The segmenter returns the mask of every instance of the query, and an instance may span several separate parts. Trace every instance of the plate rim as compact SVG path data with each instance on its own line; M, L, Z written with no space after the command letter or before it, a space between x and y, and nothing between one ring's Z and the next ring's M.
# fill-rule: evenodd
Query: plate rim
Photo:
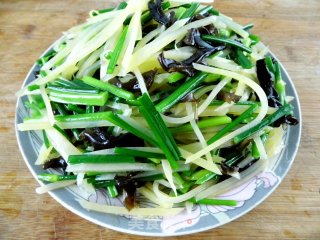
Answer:
M286 169L284 171L282 175L276 183L259 201L257 201L247 209L243 211L239 214L235 216L230 218L229 222L218 223L213 226L209 226L193 230L180 231L172 233L156 232L154 233L150 232L146 232L128 229L123 228L114 226L96 219L92 217L88 213L79 211L74 207L66 202L62 199L53 191L48 192L50 196L54 199L61 205L68 210L84 219L89 221L100 226L120 232L128 234L140 236L157 237L183 236L202 232L214 229L226 224L230 223L248 213L254 209L268 198L279 186L287 175L293 164L297 156L301 140L302 128L303 123L301 107L299 96L296 89L295 85L286 69L282 63L276 56L273 52L269 50L268 53L280 63L280 67L292 87L296 103L295 108L297 110L298 116L296 116L299 120L299 124L293 127L297 128L298 133L298 137L296 142L296 146L291 154L291 158ZM26 165L36 181L42 186L46 185L38 179L35 171L32 164L29 162L21 143L22 139L20 139L19 132L17 128L18 120L18 115L17 111L20 101L20 97L18 97L16 102L15 109L15 133L20 152ZM26 84L30 76L34 71L37 66L35 62L30 69L27 74L21 86L23 88ZM39 58L45 55L49 51L50 51L57 42L61 40L65 36L62 36L56 40L41 54ZM287 131L290 132L291 128L290 126Z

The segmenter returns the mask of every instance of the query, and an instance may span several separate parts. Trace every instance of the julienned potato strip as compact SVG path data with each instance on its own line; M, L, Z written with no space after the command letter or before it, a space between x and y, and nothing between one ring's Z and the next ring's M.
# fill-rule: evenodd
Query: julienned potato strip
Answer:
M51 50L37 61L41 71L35 80L16 94L20 97L27 95L26 105L29 109L29 117L17 126L20 131L42 131L44 139L36 164L42 164L45 169L57 169L61 174L43 173L37 177L47 184L36 189L38 194L77 184L82 191L92 193L95 189L106 190L112 198L125 193L124 207L115 207L77 200L85 209L112 214L126 214L138 216L165 216L179 214L186 204L204 204L234 206L238 203L232 199L224 200L213 199L218 195L240 185L249 178L263 171L268 164L268 159L278 152L282 146L283 131L277 131L284 124L296 125L298 121L291 116L292 106L288 103L279 63L271 57L266 57L268 49L260 42L260 38L251 33L252 24L242 26L209 5L200 5L214 1L200 1L172 0L166 1L130 0L112 8L91 11L88 21L67 31ZM138 192L159 207L151 209L139 207L135 197ZM266 144L270 134L276 144Z

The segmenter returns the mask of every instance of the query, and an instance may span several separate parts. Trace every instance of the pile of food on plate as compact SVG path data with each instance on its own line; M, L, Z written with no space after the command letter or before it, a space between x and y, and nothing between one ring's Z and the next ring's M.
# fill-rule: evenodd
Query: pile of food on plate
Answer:
M72 28L43 56L36 63L39 70L35 76L35 80L18 92L29 111L29 117L17 126L19 130L42 132L43 144L35 163L51 171L38 175L39 179L47 184L37 189L38 194L56 189L76 185L84 192L95 195L97 190L106 191L110 197L123 197L124 208L94 203L82 199L78 202L87 209L115 214L150 215L173 215L194 204L236 206L238 201L217 199L218 195L238 186L267 168L269 160L283 149L284 125L294 125L299 122L292 116L292 97L287 96L279 62L267 54L269 49L261 43L259 37L251 33L252 24L242 26L209 5L181 0L130 0L121 3L115 8L91 11L86 22ZM140 208L136 197L137 193L155 204L156 208Z

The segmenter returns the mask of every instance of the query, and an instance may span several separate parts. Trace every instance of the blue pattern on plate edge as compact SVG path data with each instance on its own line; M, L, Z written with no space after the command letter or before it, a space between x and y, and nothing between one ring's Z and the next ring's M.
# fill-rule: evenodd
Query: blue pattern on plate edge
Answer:
M271 171L259 175L251 179L246 183L238 188L239 191L232 190L229 195L225 194L219 197L239 200L238 206L233 208L224 207L202 206L195 206L190 214L183 213L178 216L169 218L155 218L146 220L124 216L115 216L93 212L89 212L81 207L74 199L75 197L81 197L75 188L61 189L50 193L50 195L67 208L73 212L93 222L112 229L124 232L140 235L160 236L181 235L207 230L222 225L239 217L252 209L266 198L278 185L289 169L294 159L300 139L301 131L301 122L300 125L288 129L286 133L286 146L280 155ZM33 132L17 132L17 136L20 149L31 172L35 176L43 171L41 167L34 165L35 160L42 142L41 137ZM294 115L301 120L299 101L291 81L282 66L283 75L287 85L287 90L288 94L296 97L292 104L295 106ZM90 201L111 203L117 205L122 205L122 201L118 198L114 199L109 198L105 192L97 192L97 196L90 196ZM16 123L22 122L23 117L27 116L27 111L20 100L17 105ZM33 71L38 70L33 68L30 72L24 84L32 81L33 77ZM153 205L141 197L141 203L144 207Z

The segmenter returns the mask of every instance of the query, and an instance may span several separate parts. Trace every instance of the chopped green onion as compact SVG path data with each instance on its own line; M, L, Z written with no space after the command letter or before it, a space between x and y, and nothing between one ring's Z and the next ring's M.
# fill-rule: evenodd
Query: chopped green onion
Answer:
M221 77L221 75L216 74L212 74L210 73L204 80L205 83L211 83L216 81L220 79Z
M150 11L147 11L141 15L141 23L142 25L152 20L152 15L151 17ZM125 24L129 24L129 20L127 20L126 19Z
M179 185L179 187L178 191L183 194L187 192L194 184L192 182L188 182L183 179L180 175L180 174L176 172L172 174L173 176L174 182L178 187Z
M127 6L127 2L121 2L117 7L116 9L118 10L122 10L126 8Z
M160 164L161 163L161 159L159 158L146 158L146 160L148 160L156 164ZM167 159L165 157L162 159Z
M181 177L179 173L175 172L173 173L172 174L174 179L174 183L179 187L177 188L182 188L186 187L186 181Z
M70 123L68 122L89 121L99 121L104 120L109 122L129 132L130 132L138 137L155 146L157 146L157 145L154 139L150 136L149 136L144 132L132 126L115 114L111 112L99 112L95 113L91 113L74 115L64 116L57 116L55 117L56 121L61 122L65 122Z
M232 122L232 120L230 117L226 116L218 116L214 117L211 117L205 118L199 121L198 122L197 124L200 129L203 129L221 125L224 125ZM177 133L193 131L193 129L190 123L188 123L186 124L178 127L172 128L170 128L171 133Z
M222 28L223 29L219 29L219 36L222 38L229 38L231 36L232 32L230 30Z
M61 87L60 86L48 85L47 88L49 90L49 94L52 91L60 92L65 93L75 93L94 94L98 94L100 91L96 89L86 89L74 87L69 87L65 86Z
M107 9L95 10L91 12L92 14L92 16L97 16L97 15L113 11L115 9L113 8L109 8Z
M218 56L222 53L224 52L220 51L217 51L219 52L216 52L212 54L209 56L207 57L211 59L212 59ZM216 75L218 74L214 74L210 73L209 75Z
M155 175L143 177L137 178L136 177L137 181L146 182L151 182L156 180L165 179L164 174L157 174Z
M252 42L250 38L245 38L243 39L242 40L242 44L248 47L250 47Z
M43 129L42 131L44 144L45 144L46 148L49 148L51 144L50 143L46 133Z
M79 87L79 88L90 89L96 89L95 87L91 86L88 84L87 84L83 81L79 79L74 79L76 80L71 81Z
M95 177L98 175L102 175L107 173L104 172L86 172L86 176L90 177L94 176Z
M181 7L188 8L192 5L190 4L186 4L188 3L181 5Z
M144 25L150 21L152 20L152 16L150 12L151 11L147 11L143 13L141 17L141 24ZM163 2L161 5L163 10L164 10L168 9L171 5L170 2ZM127 23L128 21L126 20L125 24Z
M209 106L220 106L226 102L222 100L213 100L210 104Z
M59 103L52 102L52 106L58 111L60 115L64 116L68 115L68 113L64 105ZM72 132L76 140L79 140L80 138L80 134L79 130L75 129L71 129Z
M112 74L114 71L119 57L124 46L124 45L128 30L128 26L125 26L121 34L117 44L113 52L112 53L108 66L107 71L108 74Z
M111 186L107 186L107 188L109 195L113 198L117 197L119 195L117 189L115 185L109 185Z
M86 109L85 113L94 113L95 109L94 110L94 106L92 106L88 105L87 107L86 105Z
M228 132L232 130L238 125L245 119L252 115L257 108L258 108L258 105L255 104L251 106L244 112L232 122L222 129L215 135L210 139L206 142L209 144L211 144L218 140Z
M213 15L219 16L220 14L221 13L217 10L213 8L209 10L209 13Z
M182 188L178 189L178 192L184 194L188 192L190 188L194 185L192 182L186 182Z
M260 153L256 144L254 140L252 143L252 155L253 159L259 159L260 157Z
M32 102L26 101L24 104L26 108L32 109L33 110L32 115L34 117L40 117L41 115L40 109L39 108L36 104Z
M33 91L41 88L40 87L39 85L29 85L28 87L28 91Z
M260 42L261 41L259 36L252 34L250 34L249 37L251 40L251 46L253 46Z
M68 163L72 164L89 163L135 163L135 162L134 158L130 156L120 155L114 154L116 155L88 155L84 154L82 155L73 155L69 156L68 161Z
M50 90L52 91L49 91L49 99L54 102L64 103L69 104L84 105L103 106L106 104L108 97L108 92L102 92L98 94L80 94L59 92L54 90Z
M214 179L216 183L217 183L220 177L218 177L220 176L210 171L208 172L201 177L197 179L197 182L196 180L195 184L200 185L210 180Z
M143 115L148 124L155 136L158 144L161 149L162 149L170 164L173 169L177 169L179 165L178 166L177 162L180 158L181 154L175 141L172 135L165 124L161 116L156 109L149 97L145 92L139 99L141 101L141 105L139 108L140 113Z
M73 82L75 81L71 81L63 79L58 79L54 81L47 84L48 86L53 85L53 86L68 87L80 87L75 83Z
M42 70L41 69L39 73L41 77L46 77L47 75L46 71Z
M82 79L82 81L85 83L91 86L102 90L107 91L113 94L114 95L127 100L134 100L135 98L134 94L130 92L120 88L116 86L106 82L103 82L99 80L92 77L87 76Z
M108 186L113 186L117 183L116 182L115 180L111 180L95 181L94 179L90 179L89 178L88 183L91 183L95 188L99 189L102 188L100 189L104 188L108 188Z
M112 123L133 134L151 144L154 146L157 146L157 144L153 137L132 126L115 114L109 112L107 116L106 117L107 120Z
M110 8L106 9L94 10L90 12L91 16L93 16L93 17L98 15L101 14L110 12L116 10L114 9L118 10L122 10L126 8L127 4L126 2L122 2L115 8Z
M165 10L169 9L171 5L169 1L165 1L167 2L163 2L161 5L163 10Z
M245 124L249 123L255 119L257 115L258 114L252 114L251 116L243 120L242 123Z
M203 177L204 176L208 173L210 173L210 171L205 169L201 169L201 170L194 172L191 176L190 180L194 181L198 180L198 179Z
M268 55L265 59L265 62L269 71L274 74L275 74L275 69L272 58L269 56Z
M286 85L284 81L282 80L281 71L281 70L279 62L275 62L274 67L275 65L275 88L277 92L279 95L279 99L281 104L284 105L286 101L285 99L286 97Z
M200 72L194 76L190 78L174 91L173 93L156 105L156 109L160 112L164 112L174 105L195 88L201 84L208 75L208 73Z
M53 57L58 53L52 49L53 50L51 50L42 57L41 58L37 60L37 64L41 67Z
M39 108L40 109L45 109L46 107L41 95L33 95L32 98L33 100Z
M85 112L87 111L83 109L76 105L72 104L67 104L66 106L67 110L75 112L79 114L87 113Z
M236 48L240 49L249 53L252 53L252 50L244 45L234 40L230 39L222 38L211 35L202 35L203 40L207 41L211 41L213 42L225 44Z
M241 64L242 68L247 69L251 69L253 66L252 62L248 59L240 49L237 49L236 52L236 59L240 66Z
M105 116L105 115L110 112L100 112L96 113L91 113L72 115L68 115L64 114L59 116L55 116L55 120L62 123L65 122L71 122L86 121L90 121L95 122L93 121L107 120Z
M206 6L197 12L197 14L203 15L207 13L211 10L213 9L213 7L209 5L210 6Z
M38 174L37 176L39 180L47 182L54 182L66 180L74 180L78 177L75 175L63 175L49 174L46 173L42 174Z
M67 133L62 129L59 127L59 126L55 125L52 127L54 128L60 133L67 139L69 140L69 137Z
M167 79L169 83L174 83L186 77L185 76L185 75L181 73L177 72L170 74Z
M240 134L234 138L234 141L236 144L240 142L258 132L264 128L265 127L273 123L282 117L286 115L290 114L293 109L292 105L286 104L280 108L274 113L268 116L255 126Z
M181 19L182 15L184 14L187 9L183 7L180 7L175 10L175 15L177 19Z
M190 6L184 13L180 18L181 19L189 18L193 16L200 5L200 3L192 3Z
M66 109L64 104L52 102L51 105L52 103L53 108L57 110L60 116L61 115L63 116L68 115L67 109Z
M165 155L160 153L156 153L144 151L136 150L125 148L116 147L115 149L115 153L118 154L120 154L128 156L137 157L148 158L165 159Z
M237 201L233 200L216 199L202 199L197 201L193 198L189 200L190 202L198 204L210 205L225 206L237 206Z
M192 170L187 170L189 171L184 171L183 174L183 178L187 180L190 180L191 176L192 176L193 172ZM198 166L196 165L191 165L194 166Z
M254 27L254 25L255 24L251 23L246 25L243 27L243 30L248 31Z
M257 146L255 141L253 141L252 144L252 157L255 159L259 159L260 157L260 153ZM260 137L263 143L265 143L267 139L268 135L269 134L262 134Z
M259 107L261 104L260 102L248 101L242 101L244 102L239 102L235 103L236 106L251 105L257 104ZM226 102L222 100L213 100L210 104L209 106L220 106Z

